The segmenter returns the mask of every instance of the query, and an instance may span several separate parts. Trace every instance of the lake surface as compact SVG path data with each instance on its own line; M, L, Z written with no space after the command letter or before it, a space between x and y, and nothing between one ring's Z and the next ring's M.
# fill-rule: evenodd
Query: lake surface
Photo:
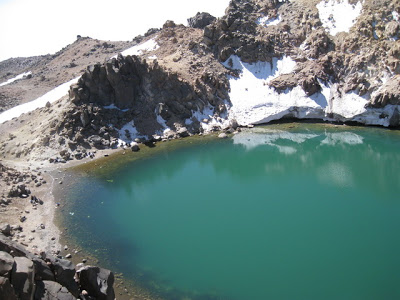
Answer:
M287 299L400 299L400 134L396 131L371 128L336 127L311 124L296 124L292 126L278 126L258 127L226 139L205 139L203 143L196 140L195 146L183 141L158 144L153 150L155 155L148 155L134 161L94 168L87 172L77 172L68 199L65 221L72 229L72 234L82 246L108 261L109 266L169 299ZM171 147L175 143L184 145Z

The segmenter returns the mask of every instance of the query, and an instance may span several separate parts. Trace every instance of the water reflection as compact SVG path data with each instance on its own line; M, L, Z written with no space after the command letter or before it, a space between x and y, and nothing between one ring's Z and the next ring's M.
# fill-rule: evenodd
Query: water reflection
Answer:
M284 140L292 142L299 144L304 142L307 140L317 137L318 135L314 134L300 133L295 133L286 131L272 130L265 129L261 128L257 128L249 132L248 131L239 133L232 138L234 144L244 145L247 150L250 150L259 146L267 144L268 145L275 146L278 141Z
M252 298L248 293L266 285L256 281L267 276L271 283L284 268L291 266L298 254L300 266L284 274L295 274L296 270L304 270L302 263L307 262L307 269L319 255L333 251L318 262L313 284L320 279L321 269L331 270L339 265L335 262L329 265L329 259L340 254L340 259L347 256L347 249L340 248L341 242L332 243L330 237L340 238L349 233L345 240L346 245L356 238L365 236L365 220L357 224L352 213L362 210L368 225L372 219L378 225L385 221L376 219L376 210L367 211L375 205L383 216L389 204L396 207L400 190L398 171L400 160L400 139L391 137L387 131L374 132L327 130L274 131L256 128L239 134L230 139L218 140L194 147L162 152L151 158L128 165L122 169L107 173L106 177L88 178L79 182L82 192L76 196L75 216L67 216L81 223L76 232L89 237L91 232L101 231L101 235L91 234L99 239L106 239L98 243L114 251L110 255L111 260L117 255L125 272L133 275L139 270L151 275L145 277L163 286L164 279L176 276L176 283L188 289L211 290L210 286L216 285L217 295L219 286L227 284L222 294L232 292L238 299L262 299L259 295L270 291L262 290ZM365 242L354 248L358 259L360 250L372 240L368 236ZM305 276L296 273L291 282L295 284ZM251 274L259 272L258 276L238 274L237 270ZM286 275L274 283L278 284L288 279ZM165 290L174 286L167 281ZM361 259L359 266L369 265ZM332 276L339 279L345 272L338 270L341 276ZM304 240L312 244L308 249ZM282 299L272 294L271 299ZM285 261L277 264L273 270L274 262ZM376 204L385 201L382 207ZM171 300L179 297L167 296ZM289 251L296 248L295 254ZM299 286L308 284L307 280Z
M321 142L321 145L327 145L334 146L339 144L356 145L361 144L363 143L363 139L361 136L351 132L342 132L338 133L325 133L326 138Z
M330 162L317 169L316 174L319 182L325 184L331 185L335 185L339 187L349 187L353 186L354 182L354 177L352 172L350 168L343 164L338 162L334 163Z

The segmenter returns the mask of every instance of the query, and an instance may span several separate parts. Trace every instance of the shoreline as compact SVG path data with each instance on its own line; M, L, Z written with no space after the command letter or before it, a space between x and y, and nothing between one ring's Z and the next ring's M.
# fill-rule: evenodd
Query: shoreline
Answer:
M29 201L30 198L14 198L7 208L7 217L0 213L0 223L5 223L21 225L23 229L21 233L16 233L11 239L25 246L27 250L39 255L43 251L69 259L76 265L86 259L88 265L103 265L95 253L81 248L79 244L70 237L68 228L63 228L62 219L57 214L62 212L57 210L63 208L56 205L59 201L58 192L66 187L68 173L71 168L91 168L95 166L110 163L126 154L128 160L132 149L116 148L118 149L96 149L96 154L94 158L87 157L80 160L71 160L64 163L53 164L47 161L16 161L9 160L1 161L5 166L13 168L21 172L26 172L43 177L46 183L38 187L31 187L32 194L43 200L43 205L38 205L36 209L32 209L32 205ZM117 299L132 299L132 297L140 297L144 299L160 299L155 295L150 296L151 292L130 280L124 278L123 274L115 273L116 280L114 286ZM298 124L304 123L319 124L323 126L347 128L364 127L378 128L377 126L339 124L328 122L316 122L312 120L283 120L279 122L257 125L255 127L265 126L275 130L277 126L285 130L295 129ZM149 147L142 144L139 157L156 154L156 149L164 147ZM216 138L220 132L211 132L202 136L198 135L192 137L198 141L202 138ZM179 140L187 141L191 144L190 137L171 140L173 143ZM27 217L23 223L18 219L23 215ZM160 142L155 145L167 143L170 141ZM380 126L378 127L384 129L389 129ZM181 145L178 141L175 145ZM69 254L73 257L65 257ZM8 192L3 188L3 192ZM39 227L43 224L44 228Z

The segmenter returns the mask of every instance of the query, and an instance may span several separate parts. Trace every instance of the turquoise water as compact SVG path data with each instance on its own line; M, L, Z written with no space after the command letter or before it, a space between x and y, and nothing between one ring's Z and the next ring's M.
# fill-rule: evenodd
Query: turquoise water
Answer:
M126 277L135 279L169 299L180 299L186 296L192 299L400 299L400 175L400 136L397 132L367 128L337 128L306 124L288 130L257 128L225 140L214 140L192 146L179 147L171 152L166 145L153 156L128 163L116 170L99 169L90 176L78 177L70 194L66 221L73 229L73 234L87 249L94 249L109 262L109 267L124 273Z

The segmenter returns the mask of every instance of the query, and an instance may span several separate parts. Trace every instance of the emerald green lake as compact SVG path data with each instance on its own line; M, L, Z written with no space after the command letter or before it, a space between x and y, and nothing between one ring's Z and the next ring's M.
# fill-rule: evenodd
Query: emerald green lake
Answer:
M100 257L108 262L107 266L138 282L168 299L289 299L400 299L400 133L393 131L373 128L333 127L311 124L296 124L293 129L288 126L258 127L238 134L228 139L208 139L192 144L179 141L183 146L170 148L171 142L156 145L153 155L122 164L117 169L107 166L86 172L77 172L66 197L65 223L73 229L70 234L86 249L96 251Z

